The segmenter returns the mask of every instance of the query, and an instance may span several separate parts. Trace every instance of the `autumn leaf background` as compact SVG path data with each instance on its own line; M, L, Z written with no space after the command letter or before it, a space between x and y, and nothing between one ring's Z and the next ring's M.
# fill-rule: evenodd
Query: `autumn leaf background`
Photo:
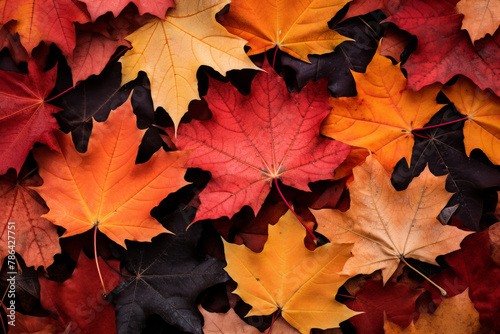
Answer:
M0 0L0 191L1 331L11 333L435 333L500 333L500 32L499 1L357 0L261 1L228 0L144 1L58 0L49 2L29 0Z

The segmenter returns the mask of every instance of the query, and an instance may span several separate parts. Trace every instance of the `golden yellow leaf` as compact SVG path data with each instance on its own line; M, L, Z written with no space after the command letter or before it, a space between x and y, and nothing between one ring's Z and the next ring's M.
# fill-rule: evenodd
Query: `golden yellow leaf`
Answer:
M386 334L414 334L425 333L440 334L463 333L477 334L482 333L488 333L488 331L482 329L479 319L479 312L475 309L473 304L469 297L468 288L463 292L453 297L444 300L433 314L425 313L420 315L418 320L414 323L412 322L408 327L404 328L387 320L384 321L384 329Z
M308 0L304 1L294 0L283 1L275 0L234 0L231 4L229 13L220 19L229 31L247 40L250 47L249 55L253 55L264 52L277 46L292 56L307 62L309 54L325 54L333 51L338 44L351 39L343 36L328 28L328 21L351 0Z
M461 240L470 233L451 226L443 226L436 218L453 194L449 193L445 190L446 176L435 177L427 167L418 177L414 178L406 190L396 191L390 182L390 176L373 156L369 156L365 163L353 169L354 180L350 185L351 208L344 213L333 209L311 210L318 223L318 231L335 243L355 243L352 251L353 257L347 260L342 273L350 275L370 274L379 269L382 271L384 285L393 274L402 260L408 257L437 265L435 257L459 249Z
M392 171L397 162L403 157L410 163L414 140L412 130L424 126L443 105L438 104L435 100L441 86L440 83L425 87L417 92L406 89L407 81L400 69L399 64L394 66L390 60L380 55L378 49L365 73L352 72L356 82L357 96L351 97L330 98L332 110L322 123L321 134L351 145L366 148L372 151L388 172Z
M446 95L455 105L458 111L468 117L463 127L465 149L468 156L471 152L475 148L480 148L494 164L500 165L500 98L488 91L484 91L475 85L471 80L461 76L458 81L452 86L444 86L442 90Z
M176 129L183 115L187 112L190 101L199 98L196 74L199 67L203 65L207 65L224 75L230 70L248 68L258 69L251 61L244 51L245 40L229 33L215 19L215 14L231 1L228 0L202 0L198 1L178 1L175 9L169 9L164 20L156 18L130 35L126 39L131 42L133 49L128 51L121 59L122 67L122 84L135 79L139 71L146 72L150 81L154 107L162 107L168 112L174 123Z
M243 245L237 245L224 242L224 246L227 265L225 269L232 278L239 284L234 292L253 307L246 316L271 314L279 309L284 319L303 334L308 334L312 328L325 329L335 327L339 327L339 323L359 313L334 300L337 291L349 277L338 273L350 255L352 245L341 245L327 244L310 251L305 247L304 242L306 231L289 210L285 215L281 217L277 224L269 227L269 238L261 253L254 253Z
M462 29L467 30L472 41L474 42L488 34L493 36L500 24L500 0L461 0L456 5L457 12L464 15L462 23Z

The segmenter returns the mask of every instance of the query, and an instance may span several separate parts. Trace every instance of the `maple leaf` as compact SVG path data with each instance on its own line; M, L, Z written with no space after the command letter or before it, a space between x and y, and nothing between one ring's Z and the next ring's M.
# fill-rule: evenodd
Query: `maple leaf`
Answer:
M500 332L500 291L498 284L500 277L500 268L493 260L490 253L489 236L488 230L468 236L461 244L461 249L453 253L446 255L445 260L453 269L460 279L462 284L468 287L470 298L474 304L475 308L479 313L481 324Z
M413 149L412 160L409 168L404 164L397 165L392 176L392 181L397 190L405 189L415 175L419 175L427 164L431 172L436 176L447 175L446 184L446 189L454 194L448 203L448 207L459 205L453 214L462 221L464 225L473 230L480 230L480 220L483 213L483 204L485 197L483 189L500 186L500 168L492 165L489 161L478 154L473 154L469 157L465 152L462 124L453 122L461 118L460 114L452 108L446 108L436 114L426 126L433 127L419 132L424 138L419 137L416 141ZM451 123L447 125L441 125L449 122Z
M409 325L412 320L417 318L418 314L415 303L416 299L426 290L420 289L413 289L405 284L394 282L388 282L384 287L381 281L370 280L364 284L359 292L355 294L355 299L349 299L345 303L349 308L355 311L364 312L348 320L356 327L356 334L375 333L382 333L384 318L384 313L388 320L405 327Z
M387 334L407 333L407 334L430 333L481 333L481 326L479 322L479 315L468 296L468 290L465 290L463 293L445 300L442 303L433 314L425 313L420 315L419 319L406 328L403 328L389 321L385 320L384 329Z
M220 19L222 24L232 33L241 37L248 41L247 45L250 47L249 56L262 53L277 46L292 56L308 63L308 54L323 54L333 51L337 45L349 39L330 29L327 23L351 0L315 0L299 1L295 0L284 2L276 0L259 1L241 0L233 0L229 12Z
M110 58L115 52L119 46L124 46L128 47L131 45L126 41L116 36L112 36L108 37L96 32L77 30L76 45L72 59L68 59L68 64L72 70L73 85L75 85L79 82L85 80L90 76L100 74L108 63Z
M495 223L495 224L489 227L490 248L491 250L491 257L496 264L500 267L500 223ZM497 203L497 207L498 209L498 205ZM497 219L498 221L498 217L496 217Z
M206 310L200 305L198 307L204 318L203 334L232 334L236 333L241 334L264 334L256 328L245 323L235 312L231 307L227 313L213 313ZM283 318L278 318L272 325L272 334L298 334L299 332L283 320Z
M496 32L492 37L488 36L476 42L473 47L466 32L461 30L462 15L457 13L455 6L458 0L442 1L436 2L432 0L401 0L401 4L396 13L389 17L386 21L396 24L399 28L407 31L418 38L418 43L416 50L412 53L403 67L408 72L408 84L411 89L418 90L427 85L437 82L445 83L455 75L462 74L470 78L482 89L491 88L496 94L500 96L500 53L498 52L500 43L500 31Z
M152 18L148 15L140 16L133 10L125 10L117 18L102 17L94 23L89 23L76 26L77 38L75 47L72 58L67 59L68 64L72 70L73 86L79 82L85 80L91 75L98 75L111 62L110 58L117 50L119 46L130 48L131 46L129 42L125 40L125 37L145 24Z
M140 14L141 15L148 13L156 16L163 20L169 7L175 7L175 4L173 0L159 0L155 1L141 0L116 0L112 1L100 0L79 0L84 3L85 3L92 19L94 22L100 16L111 11L116 18L124 8L130 3L134 3L137 7Z
M112 112L106 122L95 124L87 152L83 154L77 152L71 142L71 137L60 132L56 134L60 152L51 150L46 147L34 149L34 155L39 167L39 173L45 183L40 187L34 188L45 200L50 210L44 217L67 230L63 237L79 234L95 227L105 234L112 240L125 247L124 239L147 241L160 233L168 232L150 214L150 210L171 192L175 191L188 183L183 178L185 171L184 165L189 152L167 152L160 150L146 163L139 165L135 164L137 148L145 131L137 129L136 122L129 99L126 103Z
M44 317L25 315L19 312L16 312L15 315L16 322L15 323L16 326L9 328L9 334L24 334L28 333L45 334L60 333L64 333L66 328L63 327L57 320L50 316ZM67 330L71 330L70 326Z
M435 100L440 88L438 84L427 87L417 92L406 90L406 79L402 73L399 64L394 66L390 60L380 55L377 50L365 73L352 72L356 82L357 96L349 97L331 98L330 102L333 108L330 114L326 117L321 126L321 134L351 145L367 148L373 152L387 171L392 171L397 162L403 157L410 163L414 138L411 130L424 126L441 107Z
M380 54L387 57L391 57L398 62L401 62L401 55L406 49L412 37L410 34L405 31L399 29L391 24L385 29L384 33L384 37L381 42Z
M101 275L107 290L111 290L121 282L121 278L118 273L119 262L115 260L108 260L106 265L100 257L99 259L101 271L99 275L97 270L95 260L89 259L81 250L75 269L72 274L71 278L61 283L49 280L39 274L40 290L40 300L44 309L48 311L58 320L57 324L72 333L112 333L116 331L114 306L103 298L101 281L98 277Z
M314 54L309 57L310 64L305 63L286 54L281 59L282 65L289 66L296 72L296 78L299 89L303 88L309 81L314 80L315 81L323 78L328 77L328 88L333 94L333 96L356 96L355 82L350 70L354 70L358 72L364 72L368 64L372 58L377 48L378 36L372 32L381 29L379 25L375 23L368 25L361 19L341 23L335 26L335 30L342 35L353 39L353 41L346 41L337 46L335 52L319 56Z
M162 107L168 112L176 128L182 117L187 111L191 100L199 99L196 75L199 66L206 65L224 75L230 70L247 68L258 69L250 60L243 50L244 40L227 32L222 26L215 21L215 14L231 1L228 0L204 0L196 2L184 1L179 2L176 8L169 10L165 20L154 19L127 37L134 47L119 60L122 64L122 84L135 79L139 71L145 71L151 83L151 92L155 108Z
M152 243L127 242L127 251L121 248L117 249L115 254L122 262L128 273L127 278L114 290L110 294L111 301L115 304L116 308L118 333L140 333L147 316L154 313L161 316L163 320L185 331L201 334L201 318L197 310L196 299L200 292L213 285L226 281L228 277L222 269L224 265L223 261L198 253L197 246L202 230L202 225L195 225L186 230L187 224L183 216L175 216L169 222L167 227L173 231L175 235L161 235L154 239Z
M327 91L323 80L306 86L300 94L289 93L283 80L266 64L263 68L267 73L259 72L252 83L252 92L247 96L243 96L232 86L210 79L209 90L205 98L214 116L208 121L181 124L175 144L182 150L193 150L187 163L188 167L198 167L211 172L212 178L200 195L201 204L198 210L195 220L212 219L223 216L232 217L243 205L249 205L257 214L275 179L279 179L285 184L304 191L309 191L308 183L320 180L333 178L335 168L343 161L350 151L350 147L342 143L319 137L319 123L328 112ZM173 137L173 128L167 128L168 133Z
M57 230L55 226L46 219L39 217L48 211L39 196L32 190L28 187L41 184L40 178L34 178L24 179L25 175L21 175L18 181L13 173L8 173L0 178L0 205L3 209L0 215L0 240L6 246L11 244L7 240L15 240L15 251L21 255L28 267L34 266L36 269L40 266L46 268L54 262L54 255L60 253L61 249L59 245ZM8 247L2 247L0 254L0 259L4 259L9 253ZM13 239L16 235L23 237Z
M14 168L18 173L30 150L35 142L41 142L52 148L56 147L55 138L52 131L58 128L57 121L52 115L61 109L45 103L44 99L49 95L55 83L57 72L55 68L46 72L42 71L36 64L34 60L30 60L28 64L29 73L25 75L12 72L1 72L0 79L0 124L1 128L0 145L0 175L5 174L9 168Z
M455 106L460 113L468 117L464 125L464 142L467 155L469 155L473 149L478 148L482 150L494 164L500 165L500 153L498 150L500 143L500 98L488 91L482 91L468 79L461 77L453 86L444 86L442 90Z
M235 312L231 307L227 313L214 313L206 311L201 305L197 307L203 316L204 320L203 333L208 334L229 334L233 333L250 334L263 334L258 329L244 322Z
M472 41L474 42L488 34L493 35L499 26L500 24L500 17L498 14L500 11L500 1L496 0L460 0L456 5L457 12L464 15L462 23L462 29L467 30Z
M354 179L349 186L351 201L349 210L344 213L334 209L312 210L318 224L318 231L334 242L347 243L356 242L352 252L354 256L347 261L342 273L350 275L363 274L370 274L381 268L384 285L396 270L400 262L409 257L436 265L435 258L439 255L449 253L459 248L460 241L470 233L451 226L443 226L436 218L452 195L445 190L445 176L435 177L427 168L411 182L406 190L397 192L390 183L390 176L373 156L369 156L364 164L353 169Z
M400 0L354 0L350 2L348 11L342 20L346 20L350 18L367 14L367 13L375 11L379 9L386 15L388 15L394 12L399 8Z
M65 55L71 57L75 48L76 38L74 22L83 23L89 22L89 18L81 4L77 1L73 0L54 0L49 2L37 0L5 0L0 3L0 25L3 25L14 19L16 23L11 29L13 33L18 32L20 37L21 42L29 54L41 41L55 43Z
M5 26L0 28L0 51L4 48L8 48L12 58L17 65L21 62L28 62L29 58L25 48L21 45L18 34L13 34L8 31Z
M246 316L267 315L279 310L285 320L303 334L308 334L312 328L326 329L335 327L339 327L339 323L357 314L335 300L334 295L349 277L337 274L342 268L349 256L352 245L341 245L327 244L310 251L303 245L306 231L289 210L277 224L269 227L269 238L261 253L254 253L243 245L237 245L224 242L224 249L227 265L225 269L238 286L234 293L239 295L245 303L249 304L253 307Z

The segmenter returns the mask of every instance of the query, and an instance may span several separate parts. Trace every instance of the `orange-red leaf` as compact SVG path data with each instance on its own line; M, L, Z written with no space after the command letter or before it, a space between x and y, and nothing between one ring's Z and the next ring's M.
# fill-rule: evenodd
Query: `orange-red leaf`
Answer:
M184 180L185 165L189 152L167 152L161 150L155 153L147 163L135 165L138 147L145 131L138 129L129 99L126 103L110 113L108 120L94 125L87 152L83 154L77 152L73 145L70 135L58 132L57 136L60 152L43 147L34 150L34 155L39 165L39 172L44 181L43 186L34 188L45 200L50 210L44 217L67 229L63 236L70 236L82 233L96 226L112 240L125 247L125 239L140 241L150 241L152 237L167 231L150 214L150 210L170 193L187 184Z
M54 255L61 252L56 227L46 219L40 216L48 211L39 196L32 190L28 187L41 183L41 179L26 179L16 180L15 173L9 173L0 177L0 206L2 209L0 212L0 241L3 245L0 250L0 259L4 259L9 253L8 245L10 240L15 247L15 251L21 255L28 267L34 266L36 270L40 266L46 268L52 264L54 260Z
M130 3L134 3L137 7L141 15L149 13L162 19L165 17L167 9L175 6L174 1L172 0L157 0L153 1L147 0L116 0L112 1L106 0L79 0L84 3L85 3L92 19L93 22L100 16L111 11L116 18L124 8Z
M0 26L12 20L16 21L11 33L19 33L21 42L29 54L40 42L55 43L62 51L67 56L72 56L76 41L74 22L85 23L90 20L84 9L82 4L75 0L54 0L50 1L36 0L5 0L0 3Z

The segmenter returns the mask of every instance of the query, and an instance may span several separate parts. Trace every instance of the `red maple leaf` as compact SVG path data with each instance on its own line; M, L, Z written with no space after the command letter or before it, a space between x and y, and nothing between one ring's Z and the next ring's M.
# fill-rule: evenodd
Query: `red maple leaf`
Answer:
M70 278L62 283L51 281L39 274L40 290L40 300L43 308L50 312L52 316L58 319L58 325L72 333L116 333L115 312L113 305L103 298L103 288L97 270L95 260L89 259L81 250L78 260L77 265ZM122 280L119 273L119 262L111 259L107 264L99 257L100 270L108 292L114 289Z
M470 78L482 89L491 88L496 94L500 96L500 31L496 32L493 37L489 35L472 45L467 33L461 29L463 15L457 13L455 6L458 0L443 1L423 0L403 0L397 12L386 20L395 23L399 28L407 31L418 38L418 46L403 66L408 71L408 85L411 89L418 90L427 85L437 82L445 83L455 75L462 74Z
M187 167L199 167L212 173L212 179L200 195L201 204L194 220L213 219L225 216L231 217L245 205L249 205L257 214L275 179L279 179L285 184L304 191L310 191L307 183L334 177L334 170L347 156L351 149L348 145L319 136L320 123L330 110L328 101L327 82L323 80L308 84L300 93L289 93L283 80L266 64L263 69L267 71L258 73L252 84L252 92L247 96L242 96L235 87L211 79L206 99L213 116L210 120L201 122L197 121L180 125L176 142L177 147L183 150L194 150L187 163ZM173 128L169 128L168 133L173 137Z
M19 171L29 151L35 142L41 142L55 149L55 137L52 131L58 128L57 120L51 115L61 109L45 103L44 99L49 95L55 83L57 73L56 68L44 73L32 59L28 64L29 74L25 75L17 73L0 71L0 175L5 174L10 167Z
M113 1L101 0L80 0L85 3L92 19L93 22L100 16L111 11L116 18L124 8L132 1L137 7L140 14L143 15L149 13L158 17L164 19L168 8L175 6L174 1L170 0L149 1L147 0L117 0Z
M445 260L454 270L465 285L469 287L469 295L476 309L480 314L480 320L482 324L494 329L496 332L500 331L500 290L499 286L500 276L500 267L497 266L491 257L488 230L471 235L464 239L461 244L461 249L446 256Z
M381 281L369 280L356 295L355 299L346 301L345 304L352 310L364 312L348 320L356 327L356 333L360 334L367 333L383 333L384 314L391 321L401 326L405 327L418 318L418 313L416 307L415 300L426 290L420 289L413 289L405 284L394 282L388 282L384 287Z

